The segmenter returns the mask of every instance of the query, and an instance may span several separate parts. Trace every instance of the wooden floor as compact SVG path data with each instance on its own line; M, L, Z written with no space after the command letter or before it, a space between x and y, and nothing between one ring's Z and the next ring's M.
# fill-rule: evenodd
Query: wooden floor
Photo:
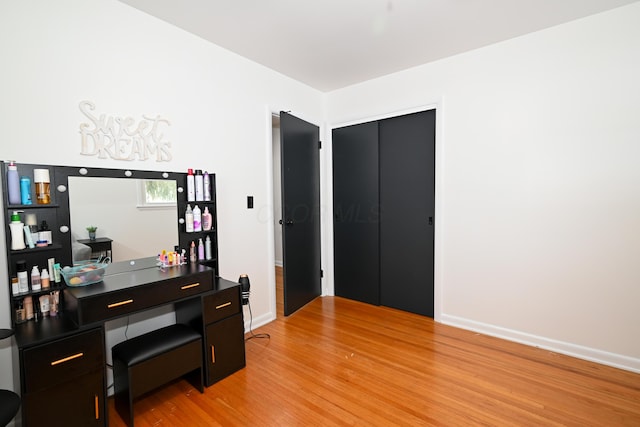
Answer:
M640 375L435 323L432 319L388 308L373 306L336 297L320 297L287 318L281 317L253 332L270 334L270 339L252 339L246 342L247 367L208 388L202 395L182 379L135 401L136 427L161 426L394 426L440 425L445 426L489 425L494 426L640 426ZM110 426L124 426L110 401Z

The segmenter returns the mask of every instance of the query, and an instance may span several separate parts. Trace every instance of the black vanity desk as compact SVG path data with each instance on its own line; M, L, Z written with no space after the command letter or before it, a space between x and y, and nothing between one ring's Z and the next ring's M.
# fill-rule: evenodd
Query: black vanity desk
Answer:
M83 287L67 287L64 291L64 307L57 317L47 317L37 322L31 321L16 325L14 339L14 378L19 378L22 397L22 426L108 426L107 410L106 357L104 323L109 320L168 304L174 304L177 322L188 324L203 334L203 355L205 359L205 372L209 378L220 379L245 366L244 339L244 325L239 284L215 276L215 271L207 266L197 264L165 268L157 267L154 258L144 258L132 264L123 262L109 265L103 282ZM217 312L214 320L209 312Z

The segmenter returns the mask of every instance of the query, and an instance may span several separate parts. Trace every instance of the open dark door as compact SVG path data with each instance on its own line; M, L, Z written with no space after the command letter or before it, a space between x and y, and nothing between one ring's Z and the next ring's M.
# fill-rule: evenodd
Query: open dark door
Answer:
M321 294L321 256L320 233L320 199L319 132L318 127L285 112L280 112L282 192L283 272L284 315L288 316Z

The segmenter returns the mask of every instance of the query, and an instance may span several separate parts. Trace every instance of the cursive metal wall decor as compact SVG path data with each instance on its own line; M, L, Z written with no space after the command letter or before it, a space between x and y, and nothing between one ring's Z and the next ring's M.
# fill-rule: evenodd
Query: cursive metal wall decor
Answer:
M102 159L108 158L128 161L137 160L144 161L155 157L156 162L166 162L172 160L171 147L171 142L165 139L164 128L170 126L169 121L158 115L154 117L143 115L141 120L137 123L132 117L116 117L103 114L98 115L94 114L95 106L93 102L84 100L80 102L79 109L88 121L80 123L79 130L81 137L81 155L90 156L96 156Z

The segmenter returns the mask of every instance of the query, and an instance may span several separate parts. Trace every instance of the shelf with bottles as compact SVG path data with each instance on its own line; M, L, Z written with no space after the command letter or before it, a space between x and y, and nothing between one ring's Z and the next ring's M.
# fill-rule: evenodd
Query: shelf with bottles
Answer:
M15 300L20 299L26 296L38 296L49 293L55 291L62 291L66 286L64 282L58 283L51 283L48 287L37 290L31 290L14 294L12 292L12 298Z
M51 203L47 204L26 204L28 205L21 204L13 205L15 204L10 204L6 206L7 211L8 210L19 210L42 209L56 209L60 207L60 205L56 203Z
M56 206L55 193L51 191L53 187L51 180L52 174L48 166L28 164L19 164L12 161L8 162L3 162L3 173L6 178L6 182L4 190L6 206L9 209L16 207L25 208L36 208Z
M57 317L60 309L61 289L55 289L51 288L41 292L14 298L12 302L12 307L14 324L17 325L28 322L37 322L41 319L49 317Z
M57 250L64 248L61 244L54 243L46 246L36 246L32 248L28 247L28 245L25 249L15 250L10 250L11 256L19 256L20 254L33 253L38 253Z

